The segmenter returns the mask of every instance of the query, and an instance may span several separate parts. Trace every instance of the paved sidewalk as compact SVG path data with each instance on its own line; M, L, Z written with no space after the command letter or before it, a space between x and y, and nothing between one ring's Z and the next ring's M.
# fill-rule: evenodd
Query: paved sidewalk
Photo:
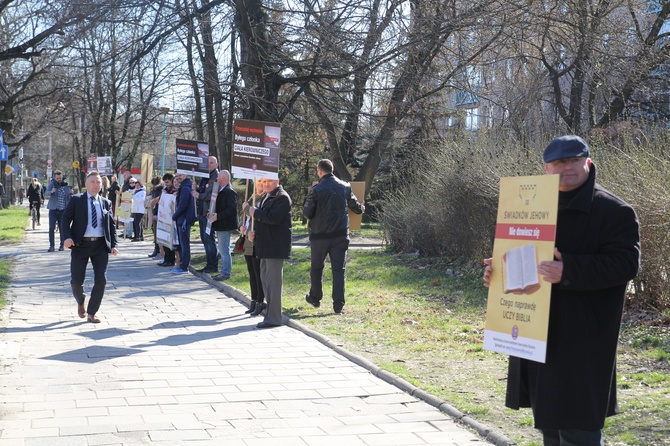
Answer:
M0 330L0 446L119 445L221 445L230 446L279 445L348 446L381 445L484 445L485 441L436 408L404 392L302 332L286 326L267 330L254 329L259 319L244 315L245 306L192 274L174 275L146 256L152 249L151 242L121 242L119 257L110 257L107 290L98 315L103 323L93 325L78 318L69 283L69 251L47 253L47 224L34 231L28 231L25 243L12 247L0 247L0 255L11 254L16 263ZM86 293L90 292L92 272L89 265Z

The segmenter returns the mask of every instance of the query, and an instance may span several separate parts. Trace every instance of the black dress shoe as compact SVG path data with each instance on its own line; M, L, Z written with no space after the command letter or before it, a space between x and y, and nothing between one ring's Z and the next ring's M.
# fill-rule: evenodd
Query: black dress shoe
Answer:
M148 255L148 257L153 258L154 258L159 254L158 252L154 252L154 253Z
M320 306L320 301L313 297L308 294L305 296L305 300L311 305L315 308L319 308Z
M246 312L245 310L245 314L249 314L254 312L256 307L257 302L252 300L249 308Z
M173 262L166 262L164 261L159 263L156 265L163 267L171 267L175 265Z
M281 325L271 324L266 322L262 322L258 324L257 323L256 328L261 329L278 327Z
M261 314L263 310L264 310L267 308L267 304L263 303L259 304L257 304L255 309L254 310L250 315L251 316L257 316Z

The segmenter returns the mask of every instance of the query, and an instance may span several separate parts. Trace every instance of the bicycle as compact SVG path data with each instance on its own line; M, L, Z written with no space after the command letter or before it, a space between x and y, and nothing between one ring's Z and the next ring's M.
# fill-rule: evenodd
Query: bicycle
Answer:
M32 229L35 230L35 228L37 221L37 210L36 205L40 203L39 202L33 201L31 204L30 215L32 223Z

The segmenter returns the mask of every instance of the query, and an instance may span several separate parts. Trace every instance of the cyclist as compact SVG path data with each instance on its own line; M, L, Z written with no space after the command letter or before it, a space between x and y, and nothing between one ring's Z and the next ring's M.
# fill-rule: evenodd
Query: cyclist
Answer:
M30 205L30 211L33 207L36 209L37 219L37 225L40 225L40 207L44 200L44 187L42 186L37 178L32 178L32 182L28 188L28 192L27 192Z

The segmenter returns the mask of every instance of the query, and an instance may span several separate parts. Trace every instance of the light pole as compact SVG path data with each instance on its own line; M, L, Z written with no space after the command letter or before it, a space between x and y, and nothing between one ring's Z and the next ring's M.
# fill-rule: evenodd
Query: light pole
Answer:
M165 173L165 158L166 136L167 124L166 119L167 115L171 108L165 106L160 108L163 115L163 125L162 146L161 169L161 177L163 177Z

